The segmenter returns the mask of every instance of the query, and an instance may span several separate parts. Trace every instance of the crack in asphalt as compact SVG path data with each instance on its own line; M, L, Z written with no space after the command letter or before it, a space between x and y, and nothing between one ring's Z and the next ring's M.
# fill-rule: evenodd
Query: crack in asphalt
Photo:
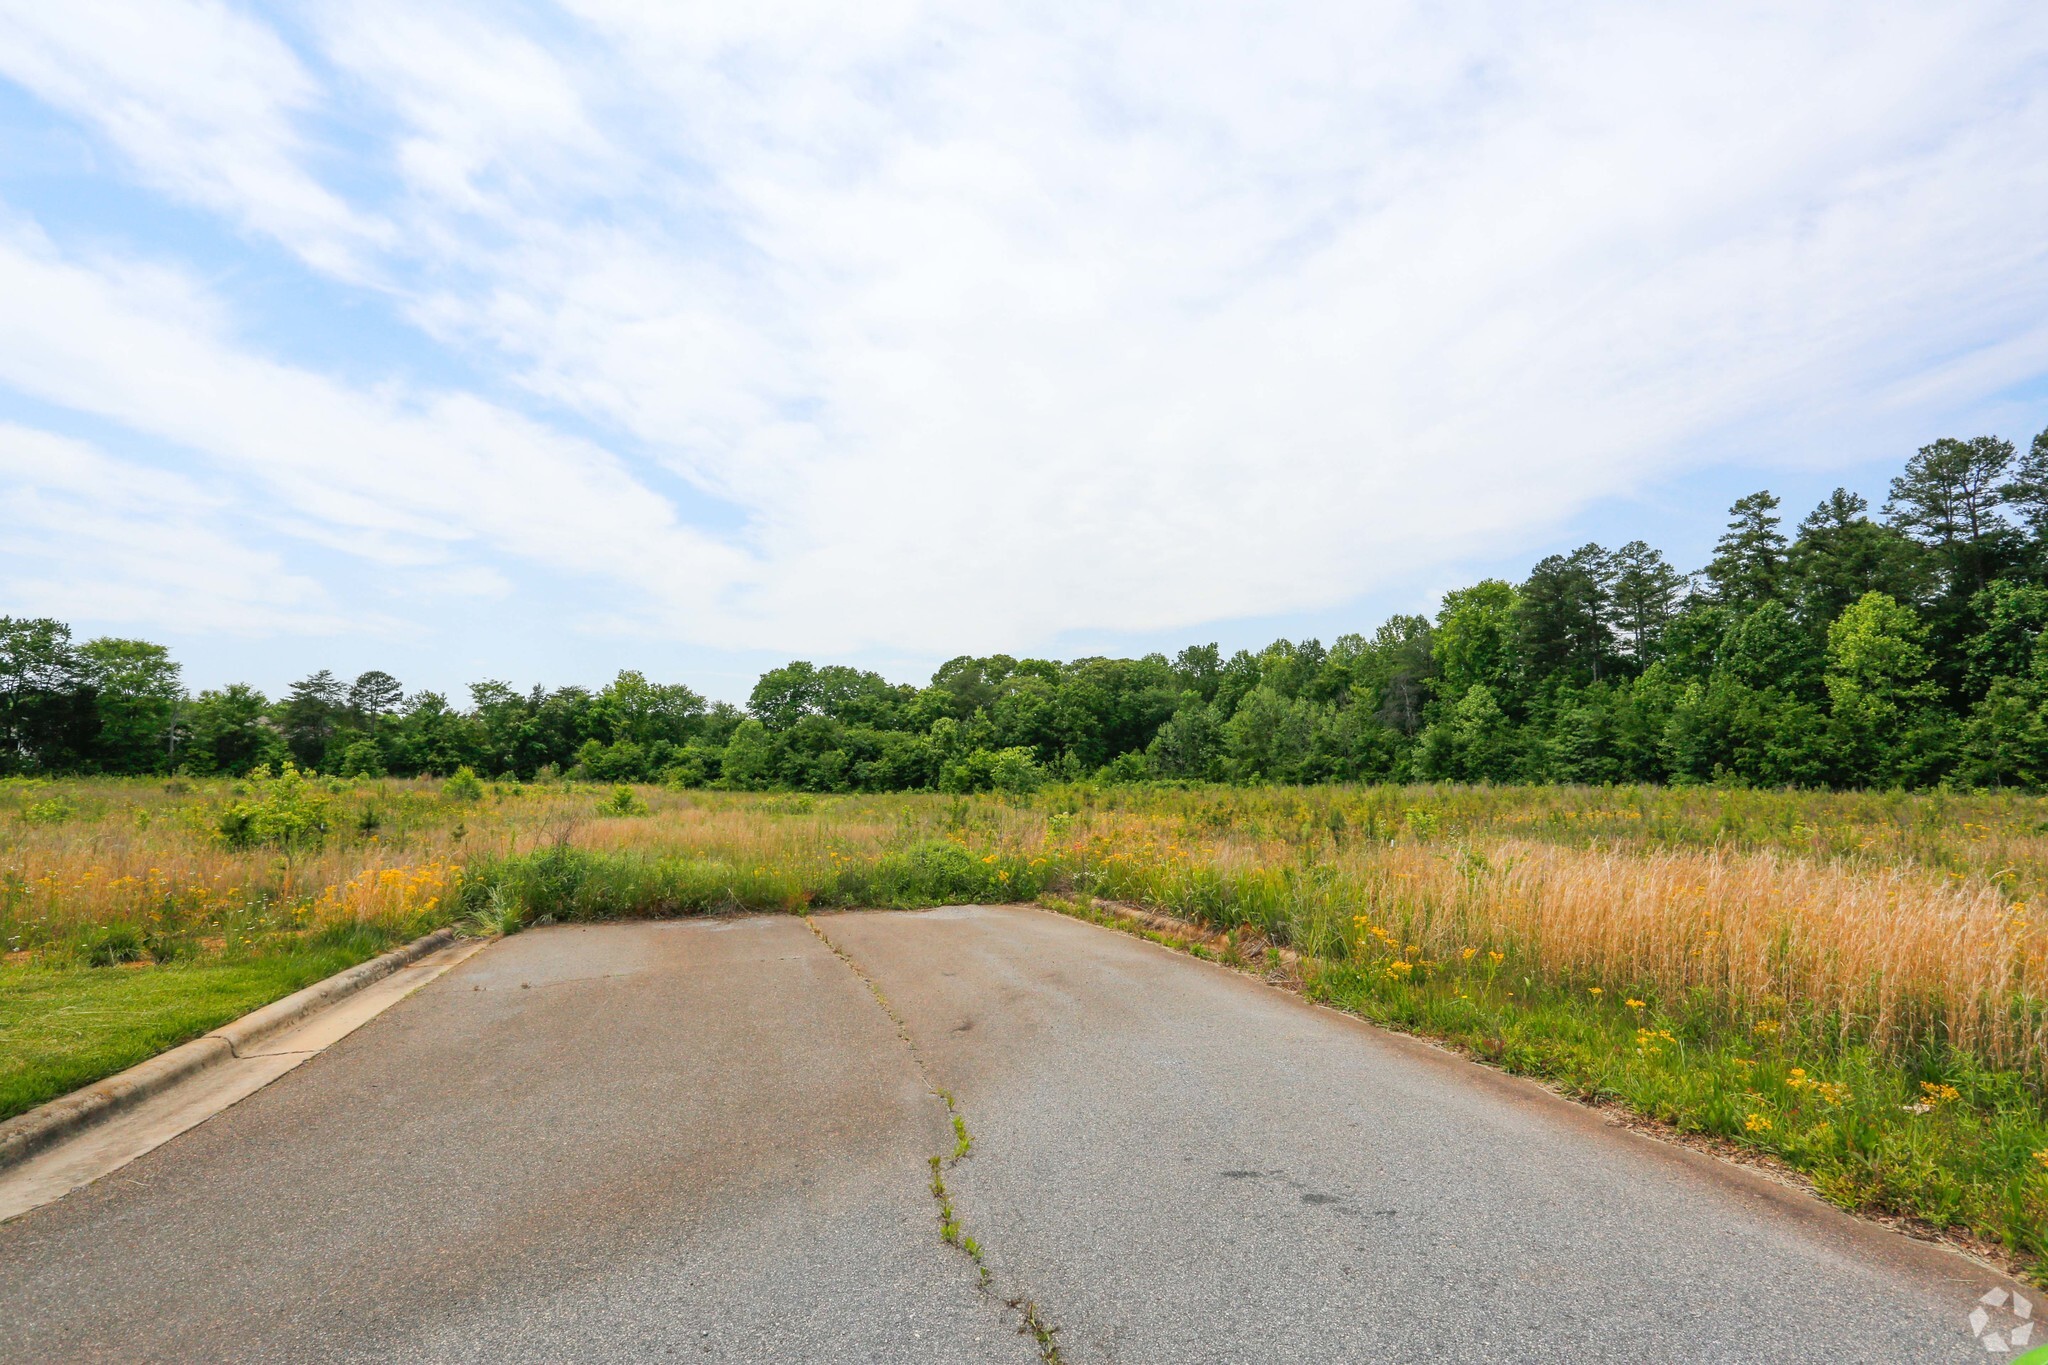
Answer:
M867 988L874 1001L894 1026L929 1093L942 1102L956 1141L951 1155L935 1154L928 1158L931 1174L930 1189L937 1207L941 1240L962 1253L976 1269L978 1290L1020 1317L1019 1333L1034 1337L1044 1365L1061 1365L1062 1356L1055 1336L1059 1329L1044 1318L1036 1301L1022 1295L1003 1297L998 1293L993 1273L987 1267L980 1242L965 1232L954 1209L943 1174L973 1153L973 1138L951 1092L937 1084L903 1017L899 1014L876 982L849 953L829 938L813 917L803 917L808 928Z

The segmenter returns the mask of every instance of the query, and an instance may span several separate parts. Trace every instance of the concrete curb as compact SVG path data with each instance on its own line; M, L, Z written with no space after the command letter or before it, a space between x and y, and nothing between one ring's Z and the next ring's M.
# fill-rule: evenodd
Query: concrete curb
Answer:
M158 1055L124 1071L0 1123L0 1172L204 1070L226 1061L259 1042L456 940L455 930L446 927L262 1007L207 1034Z

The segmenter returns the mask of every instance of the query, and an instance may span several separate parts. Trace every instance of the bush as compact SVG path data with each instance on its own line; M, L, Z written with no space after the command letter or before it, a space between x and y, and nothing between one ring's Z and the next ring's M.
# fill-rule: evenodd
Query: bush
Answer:
M465 802L479 802L484 796L484 787L478 776L471 767L464 765L443 782L441 793L445 800Z
M1136 750L1119 755L1097 772L1097 780L1106 784L1134 783L1146 780L1150 775L1149 763L1145 754Z
M351 778L381 778L387 775L387 767L382 750L373 739L359 738L352 743L343 751L340 761L339 772L341 776Z
M131 926L116 924L102 926L89 935L81 946L81 955L90 967L107 967L121 965L141 960L146 953L141 935Z
M968 793L988 791L1025 792L1034 790L1043 783L1045 775L1030 749L1022 747L1010 747L997 750L976 748L947 763L941 770L938 785L941 792Z
M52 798L48 800L32 803L24 807L21 813L22 821L31 824L60 824L77 814L76 806L62 798Z
M221 809L215 831L221 841L236 849L268 844L291 852L319 844L328 829L328 799L311 791L297 767L287 760L274 779L264 767L251 773L250 799L236 801Z
M622 741L606 746L593 739L585 743L578 751L575 766L582 777L592 781L629 782L642 780L647 775L648 759L646 751L637 743Z
M649 810L647 803L639 799L630 786L620 785L614 788L612 795L598 806L598 814L608 816L634 816L647 814Z
M719 773L718 752L692 746L679 751L661 776L662 783L673 788L700 788L715 780Z

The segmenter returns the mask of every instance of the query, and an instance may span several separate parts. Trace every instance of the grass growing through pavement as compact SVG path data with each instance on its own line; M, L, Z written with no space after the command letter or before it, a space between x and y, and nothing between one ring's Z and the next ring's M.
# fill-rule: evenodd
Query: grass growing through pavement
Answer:
M322 935L360 931L390 943L456 919L503 933L546 921L1090 897L1147 906L1300 950L1323 997L1393 1026L1448 1038L1501 1064L1784 1159L1840 1203L1962 1229L2036 1259L2048 1252L2048 934L2032 908L2048 893L2048 801L2014 794L1832 794L1665 789L1058 787L1025 797L775 795L588 786L278 779L268 782L0 781L0 1003L17 1018L49 1012L66 1026L8 1025L7 1063L84 1082L201 1028L214 970L250 985L221 1018L303 983L281 967L261 986L251 964L316 951Z

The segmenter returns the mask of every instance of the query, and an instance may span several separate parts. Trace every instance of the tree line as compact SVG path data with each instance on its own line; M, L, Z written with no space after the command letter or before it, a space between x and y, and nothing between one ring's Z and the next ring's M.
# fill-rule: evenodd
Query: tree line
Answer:
M1876 516L1858 495L1839 488L1787 533L1777 497L1761 491L1737 500L1707 566L1684 574L1642 540L1544 557L1519 584L1493 578L1447 594L1435 616L1396 615L1371 634L1274 644L1225 657L1214 644L1133 659L953 658L922 688L849 667L796 661L761 676L744 709L627 671L599 690L474 683L464 706L375 670L346 681L319 670L273 701L246 684L188 694L168 650L144 641L101 637L78 644L57 620L0 617L0 773L237 774L284 762L344 777L454 773L824 791L1024 788L1049 779L1272 781L1716 782L1800 787L2048 787L2048 430L2023 453L1997 437L1937 440L1911 457Z

